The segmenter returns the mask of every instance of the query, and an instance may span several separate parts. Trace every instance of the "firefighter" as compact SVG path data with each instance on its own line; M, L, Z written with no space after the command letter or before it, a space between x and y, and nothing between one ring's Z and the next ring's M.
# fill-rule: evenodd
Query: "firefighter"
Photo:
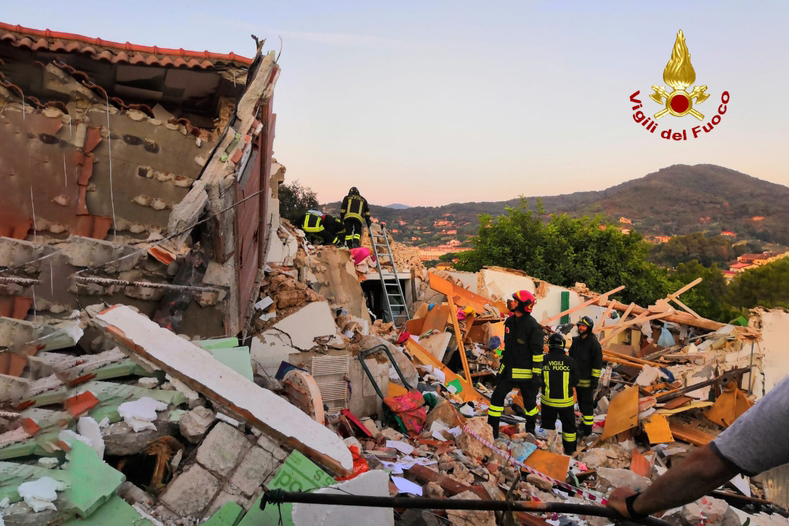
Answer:
M580 378L576 390L579 408L582 415L581 436L590 436L594 419L594 394L597 388L603 365L602 349L600 344L593 332L594 322L590 317L584 316L576 323L579 335L574 337L569 352L569 356L574 359L578 367Z
M369 206L367 200L361 196L357 188L352 186L342 202L341 209L341 216L345 229L345 243L348 248L356 248L361 245L362 223L363 219L366 223L369 231L371 224Z
M492 394L488 412L488 423L492 426L494 438L498 437L499 420L504 409L503 405L507 395L513 388L518 388L523 398L527 432L535 433L537 415L536 398L539 388L543 359L543 331L541 326L531 314L535 301L533 294L525 289L515 293L507 304L512 314L505 322L504 349L495 389Z
M298 218L296 225L304 231L309 242L316 244L330 245L329 244L341 245L344 240L344 236L345 232L343 223L339 219L327 214L311 210Z
M543 382L541 401L541 428L553 430L558 416L562 424L562 440L565 455L571 455L576 449L576 423L575 418L573 389L579 381L579 374L578 367L574 360L565 354L565 338L559 333L552 333L548 340L549 348L543 367Z

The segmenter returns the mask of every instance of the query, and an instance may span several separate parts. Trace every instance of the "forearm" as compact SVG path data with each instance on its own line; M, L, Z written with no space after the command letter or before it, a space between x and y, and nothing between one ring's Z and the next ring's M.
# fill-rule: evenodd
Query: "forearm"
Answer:
M634 509L638 514L648 514L677 507L695 501L721 485L737 474L735 470L725 464L712 450L708 445L695 451L683 462L660 477L635 500Z

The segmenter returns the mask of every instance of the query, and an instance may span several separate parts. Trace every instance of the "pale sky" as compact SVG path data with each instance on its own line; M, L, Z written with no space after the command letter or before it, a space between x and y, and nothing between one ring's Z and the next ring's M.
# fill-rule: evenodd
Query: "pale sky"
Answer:
M5 2L0 16L4 22L140 44L253 55L255 46L249 34L268 39L265 48L279 50L279 35L285 41L273 107L278 115L275 157L288 168L286 177L316 189L321 203L340 199L353 184L374 204L440 205L453 202L506 200L521 195L548 195L602 189L673 164L713 163L789 186L788 99L784 91L789 84L789 3L782 1L563 2L526 0L415 2L264 1L140 0L128 2L40 0L35 2ZM658 133L667 128L688 129L699 124L693 117L663 116L654 135L633 122L629 96L638 89L650 116L661 107L647 98L653 84L660 84L678 29L683 29L698 83L708 85L709 100L693 107L706 115L705 124L716 113L722 91L732 94L727 111L713 132L683 143L660 139Z

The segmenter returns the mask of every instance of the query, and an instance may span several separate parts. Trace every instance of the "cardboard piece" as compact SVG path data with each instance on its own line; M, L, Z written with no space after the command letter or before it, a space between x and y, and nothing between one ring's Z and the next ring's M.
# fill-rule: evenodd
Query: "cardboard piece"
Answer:
M652 414L644 423L644 429L649 439L650 444L667 443L673 442L674 438L671 432L667 418L661 414Z
M548 451L537 449L522 462L526 465L538 471L555 479L562 481L566 480L570 461L570 457L563 455L552 453Z
M611 399L609 406L604 429L601 439L601 441L633 428L638 425L639 392L637 386L632 386L619 393Z

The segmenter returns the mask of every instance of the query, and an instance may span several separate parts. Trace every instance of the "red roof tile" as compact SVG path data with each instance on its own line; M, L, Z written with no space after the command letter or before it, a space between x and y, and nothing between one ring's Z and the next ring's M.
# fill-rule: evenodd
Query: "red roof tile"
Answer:
M0 41L5 41L16 47L27 48L34 51L45 50L56 52L77 52L90 55L97 60L109 61L113 63L126 62L137 64L158 65L176 67L186 67L194 69L206 69L223 64L250 65L253 59L231 53L227 54L168 48L160 48L156 46L145 46L104 40L76 34L33 29L0 22Z

